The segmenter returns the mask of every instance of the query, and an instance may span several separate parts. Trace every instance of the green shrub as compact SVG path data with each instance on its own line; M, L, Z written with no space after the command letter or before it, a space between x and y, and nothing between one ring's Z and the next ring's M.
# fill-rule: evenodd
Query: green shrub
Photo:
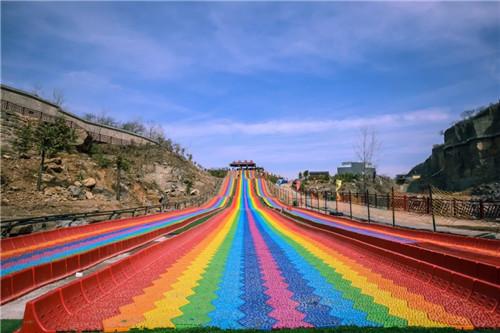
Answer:
M224 178L225 177L227 173L227 169L222 169L222 168L220 169L210 169L209 168L208 173L215 177L222 178Z
M97 144L92 144L92 145L89 152L90 156L95 160L100 168L107 168L111 166L112 162L112 161L103 154L103 151L101 146Z
M337 180L337 179L342 181L343 182L352 182L361 178L359 177L361 176L349 173L348 173L344 174L336 174L333 178L334 181Z
M16 137L12 142L13 149L20 154L25 154L29 152L33 148L34 144L34 135L32 127L30 123L27 124L18 128L15 133Z

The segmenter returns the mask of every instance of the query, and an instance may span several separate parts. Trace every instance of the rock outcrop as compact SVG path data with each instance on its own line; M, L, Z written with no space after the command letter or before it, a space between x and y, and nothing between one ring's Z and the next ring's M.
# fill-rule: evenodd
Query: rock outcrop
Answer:
M420 175L420 179L412 182L408 188L409 192L417 192L421 191L430 184L438 187L443 190L452 191L461 191L484 184L500 180L500 102L488 107L469 118L461 121L446 130L444 134L444 144L434 146L430 157L424 162L413 168L408 175Z

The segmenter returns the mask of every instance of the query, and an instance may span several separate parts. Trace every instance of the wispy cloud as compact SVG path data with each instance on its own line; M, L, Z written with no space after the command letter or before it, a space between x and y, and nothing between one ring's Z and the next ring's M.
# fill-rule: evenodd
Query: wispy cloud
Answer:
M165 124L166 131L175 137L182 138L212 136L231 135L235 134L248 135L295 135L319 133L335 130L349 130L358 129L364 127L370 127L383 129L408 126L413 126L431 122L441 122L452 119L448 109L440 108L428 108L430 109L420 110L405 113L395 114L385 114L374 116L338 119L322 120L292 120L278 119L261 122L242 122L227 120L214 120L206 122L194 124Z

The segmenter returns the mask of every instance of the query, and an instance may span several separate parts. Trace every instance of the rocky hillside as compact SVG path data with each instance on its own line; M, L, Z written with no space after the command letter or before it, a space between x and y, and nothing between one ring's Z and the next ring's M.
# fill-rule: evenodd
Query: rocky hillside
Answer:
M92 143L80 138L71 153L60 153L55 157L46 160L42 191L36 191L36 179L41 157L34 151L19 155L9 143L16 137L16 129L27 121L21 115L15 122L5 123L3 117L1 131L2 137L1 172L1 218L7 218L124 208L146 205L158 205L161 194L166 193L169 202L180 201L201 196L214 194L222 179L214 177L193 163L191 159L176 151L170 146L151 145L133 146L122 146ZM115 161L119 155L127 159L128 169L121 172L121 200L116 199L116 188L117 170Z
M391 192L391 187L396 186L395 182L391 178L384 176L376 176L375 179L370 179L366 181L366 188L370 193L385 194ZM302 182L305 190L310 190L323 192L325 191L334 192L336 187L335 182L335 177L331 177L329 180L321 179L311 179ZM365 185L361 177L357 178L349 177L349 179L343 178L340 190L345 192L350 191L354 193L362 193L365 189Z
M448 128L444 133L444 143L433 147L431 156L424 162L410 170L409 175L420 175L420 179L411 183L408 190L414 192L420 192L426 185L431 184L447 191L461 191L469 189L480 189L482 185L500 181L500 102L476 112L472 112L461 121Z

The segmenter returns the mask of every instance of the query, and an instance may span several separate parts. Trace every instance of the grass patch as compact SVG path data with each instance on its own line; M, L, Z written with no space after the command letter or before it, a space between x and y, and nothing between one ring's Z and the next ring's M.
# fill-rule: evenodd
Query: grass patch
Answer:
M291 332L289 333L356 333L455 333L474 332L489 333L498 332L498 329L480 329L467 331L451 328L432 328L410 327L393 327L389 328L377 327L367 327L345 326L329 328L307 328L285 329L277 329L272 331L283 333ZM204 328L183 328L171 329L167 328L161 329L133 329L128 332L137 333L167 333L177 331L184 333L262 333L267 331L265 330L247 329L230 329L226 330L215 328L206 327Z
M469 331L451 328L432 328L410 327L392 327L388 328L380 327L367 327L345 326L330 328L305 328L271 330L282 333L356 333L465 333L473 332L482 333L498 333L499 329L477 329ZM177 331L184 333L263 333L267 330L245 329L229 329L225 330L217 328L205 327L203 328L180 328L174 329L170 328L148 329L132 329L127 332L134 333L169 333ZM1 333L12 333L21 326L21 320L8 320L0 320ZM99 330L92 333L101 333Z
M18 329L21 325L22 320L16 319L4 319L0 321L0 323L1 333L11 333Z

